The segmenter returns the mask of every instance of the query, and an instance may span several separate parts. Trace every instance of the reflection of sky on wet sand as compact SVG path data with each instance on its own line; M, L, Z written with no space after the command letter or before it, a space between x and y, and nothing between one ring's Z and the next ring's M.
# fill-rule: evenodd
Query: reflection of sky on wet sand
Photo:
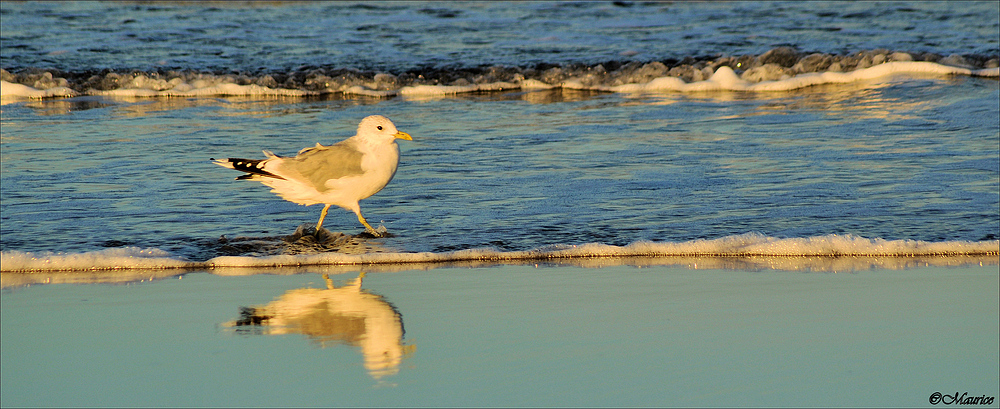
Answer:
M308 268L248 276L188 274L179 279L124 285L50 285L6 289L2 298L4 400L63 406L82 401L100 406L477 406L695 406L699 404L785 406L804 401L821 406L887 406L901 402L921 403L937 388L960 388L987 394L996 384L996 267L927 267L842 274L806 274L769 270L755 272L663 266L586 268L541 263L535 265L503 265L365 274L363 289L356 272L332 277L330 283ZM258 317L261 326L229 326L219 324ZM239 314L239 307L257 304L262 313ZM402 342L404 317L407 343L421 347L411 352ZM828 390L851 390L850 394L826 394ZM591 259L596 264L615 260Z
M360 348L364 359L364 366L375 380L396 373L405 354L414 350L415 345L403 345L403 326L400 313L384 298L361 289L364 272L340 287L336 287L327 274L322 274L326 284L324 289L306 288L289 290L267 305L243 308L239 319L223 324L240 334L265 334L270 335L301 334L323 347L339 344L344 344Z

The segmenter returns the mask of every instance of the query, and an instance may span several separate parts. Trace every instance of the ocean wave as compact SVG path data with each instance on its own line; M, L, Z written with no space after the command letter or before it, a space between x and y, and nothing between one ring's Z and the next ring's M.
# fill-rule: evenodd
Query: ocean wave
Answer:
M975 261L996 264L1000 255L1000 241L957 241L937 242L873 239L849 235L831 235L803 238L776 238L753 233L717 238L679 242L637 242L622 247L595 243L579 245L559 245L525 251L502 251L494 249L471 249L437 253L427 252L416 253L390 252L351 254L333 252L309 254L286 254L266 256L220 256L204 261L190 261L174 256L162 250L128 247L73 254L8 251L0 253L0 272L15 272L186 269L249 268L258 269L312 266L341 266L368 267L380 265L408 266L478 262L523 263L536 262L583 261L587 264L596 259L639 259L662 258L769 258L772 265L777 260L811 259L820 258L852 258L864 260L873 258L954 257L975 257Z
M419 68L396 74L321 67L304 67L293 72L252 75L233 73L211 73L187 71L148 72L138 71L123 73L109 71L89 72L28 69L15 73L0 69L0 96L6 100L69 97L83 95L121 97L185 97L240 96L303 97L339 94L348 97L373 97L377 98L450 95L468 93L561 88L615 92L690 92L723 91L766 92L793 90L817 85L856 82L897 74L959 75L1000 78L1000 64L997 57L921 54L875 50L846 55L816 54L803 55L788 47L779 47L761 55L645 62L608 62L591 66L578 64L560 65L539 64L533 67Z

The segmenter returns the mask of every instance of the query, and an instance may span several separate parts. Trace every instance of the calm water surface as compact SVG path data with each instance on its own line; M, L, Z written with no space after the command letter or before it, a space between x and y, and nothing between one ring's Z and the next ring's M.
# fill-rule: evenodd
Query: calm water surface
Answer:
M226 324L240 318L238 307L268 304L308 289L334 294L357 280L357 272L331 275L336 290L328 290L318 271L289 275L224 276L194 272L177 279L125 285L52 285L6 290L2 297L4 405L85 406L724 406L736 405L924 406L933 392L995 395L998 381L996 267L934 268L866 271L855 275L766 271L699 270L671 267L526 267L413 270L367 274L356 294L378 300L366 316L372 333L386 333L376 325L379 308L396 312L398 335L385 350L402 352L398 366L373 370L364 363L371 351L383 351L339 333L322 331L322 323L334 319L316 312L361 314L335 295L317 295L323 303L299 333L277 334L235 330Z

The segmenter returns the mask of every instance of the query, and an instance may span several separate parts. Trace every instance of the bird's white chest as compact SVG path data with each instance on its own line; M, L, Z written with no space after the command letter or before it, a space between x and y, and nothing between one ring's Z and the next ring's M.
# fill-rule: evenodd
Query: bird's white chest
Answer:
M365 146L362 159L361 167L365 174L374 174L387 175L389 179L394 175L399 161L399 151L397 143L385 144Z

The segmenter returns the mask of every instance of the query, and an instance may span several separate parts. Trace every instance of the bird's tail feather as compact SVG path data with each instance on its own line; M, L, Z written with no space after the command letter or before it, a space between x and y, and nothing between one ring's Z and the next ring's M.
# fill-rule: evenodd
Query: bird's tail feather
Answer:
M263 169L263 163L267 161L267 159L261 160L256 160L237 158L228 158L225 160L212 158L215 164L224 167L248 173L237 178L237 180L252 179L256 176L284 179L284 178L269 172Z

